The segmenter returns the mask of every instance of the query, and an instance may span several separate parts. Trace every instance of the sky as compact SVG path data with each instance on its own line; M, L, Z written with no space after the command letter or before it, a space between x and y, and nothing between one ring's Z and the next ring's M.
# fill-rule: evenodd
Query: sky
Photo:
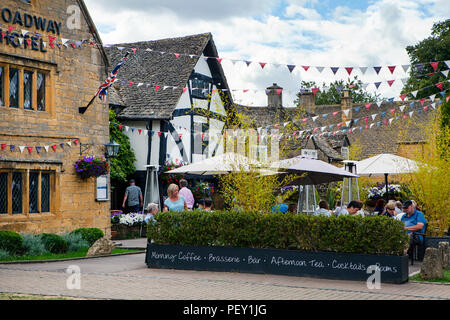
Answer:
M224 58L222 65L235 102L250 106L267 106L265 89L275 83L283 88L283 106L292 107L302 81L316 81L320 86L341 79L347 80L349 76L344 67L369 67L364 75L357 69L352 70L351 79L356 75L367 87L368 92L379 93L384 98L398 97L403 86L402 80L408 77L401 66L410 63L405 48L430 36L433 23L450 18L450 6L447 0L224 0L216 1L194 0L84 0L87 6L104 44L110 44L163 39L211 32L220 57ZM313 67L306 71L299 66L320 66L326 67L321 73ZM232 63L230 59L254 61L248 68L244 63ZM393 75L385 66L397 65ZM384 66L378 75L372 66ZM335 76L329 67L341 67ZM297 66L291 74L287 68L288 64ZM391 87L387 84L387 80L395 80ZM377 91L374 82L382 82ZM258 62L268 63L262 69Z

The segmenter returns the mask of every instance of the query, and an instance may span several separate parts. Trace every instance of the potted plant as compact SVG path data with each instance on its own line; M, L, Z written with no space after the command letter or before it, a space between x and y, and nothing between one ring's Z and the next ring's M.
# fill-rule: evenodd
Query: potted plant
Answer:
M94 156L88 157L90 156L85 156L81 159L76 161L74 165L75 170L78 175L83 179L87 179L91 177L98 177L107 174L109 170L109 166L107 161L101 158Z
M182 161L179 161L177 158L176 162L170 161L172 160L167 160L166 162L159 172L161 184L165 186L169 186L168 185L173 183L178 185L180 180L184 178L184 175L174 174L166 174L165 172L178 168L184 165Z

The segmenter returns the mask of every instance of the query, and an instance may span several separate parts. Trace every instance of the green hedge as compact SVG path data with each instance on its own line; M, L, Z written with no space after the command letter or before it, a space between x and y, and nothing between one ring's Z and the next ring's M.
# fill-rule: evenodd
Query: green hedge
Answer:
M203 211L188 211L186 212L161 212L155 216L156 222L148 225L147 236L157 244L172 244L202 246L223 246L240 247L294 249L312 251L325 251L345 253L356 253L386 255L402 255L409 241L402 222L385 216L362 217L358 216L342 216L338 217L314 216L301 214L297 215L277 213L263 214L251 212L230 212L216 211L207 213Z
M77 234L81 235L82 239L87 241L89 244L89 246L91 246L99 239L105 236L102 230L98 228L80 228L71 232L71 234Z
M44 233L39 235L44 245L46 250L50 252L55 254L64 253L67 251L68 244L67 243L60 235Z
M2 230L4 231L0 231L0 249L7 251L11 254L13 255L19 253L22 249L23 239L21 235L19 233L12 231Z

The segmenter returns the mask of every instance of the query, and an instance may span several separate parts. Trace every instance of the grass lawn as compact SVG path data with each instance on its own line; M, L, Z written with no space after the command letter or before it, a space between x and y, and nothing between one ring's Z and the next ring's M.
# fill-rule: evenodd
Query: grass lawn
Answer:
M443 277L442 279L438 279L428 280L426 281L433 282L446 283L450 283L450 270L444 270L443 273ZM417 281L425 281L420 278L420 274L418 274L410 278L410 280Z
M51 254L36 256L12 256L6 259L0 260L0 262L15 261L39 260L48 260L59 259L76 258L85 257L88 251L88 248L82 250L61 254ZM117 248L112 250L112 254L128 253L137 252L142 252L145 250L132 250Z

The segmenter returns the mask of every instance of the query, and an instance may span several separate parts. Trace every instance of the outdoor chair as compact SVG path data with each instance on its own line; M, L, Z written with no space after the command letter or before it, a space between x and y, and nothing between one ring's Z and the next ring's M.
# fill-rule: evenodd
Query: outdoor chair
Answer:
M410 253L411 265L415 264L414 263L414 259L418 261L422 261L424 257L425 249L426 234L427 226L427 222L424 226L424 231L423 233L417 232L413 232L413 236L416 235L420 235L424 238L423 239L422 243L418 244L413 244L411 248L410 249Z

